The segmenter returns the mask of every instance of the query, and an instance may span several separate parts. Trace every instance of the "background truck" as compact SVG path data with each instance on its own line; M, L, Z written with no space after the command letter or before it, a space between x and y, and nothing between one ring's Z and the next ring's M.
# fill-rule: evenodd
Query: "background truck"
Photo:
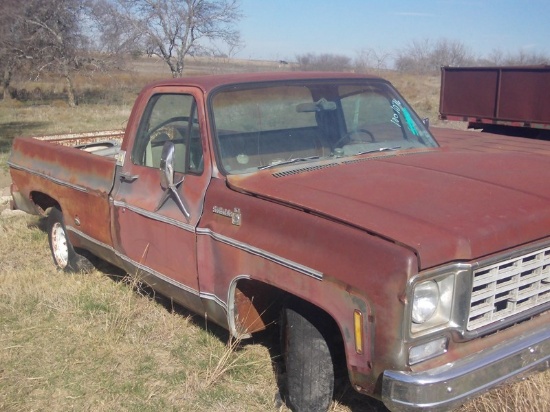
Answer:
M539 141L521 154L477 140L478 133L439 130L437 134L448 147L442 147L398 92L384 79L353 74L284 72L197 77L162 81L146 86L138 97L124 133L116 132L15 139L9 161L14 203L19 209L47 216L49 242L54 262L64 270L81 271L91 264L84 256L89 252L133 274L169 298L228 329L233 336L244 339L271 326L279 327L285 368L286 402L296 411L326 411L332 399L334 383L343 368L356 391L382 399L390 410L447 410L496 385L548 367L550 356L550 191L550 157L537 153L548 143Z
M486 132L514 136L546 139L550 138L550 66L519 66L515 67L441 67L440 118L446 120L468 121L468 128L480 129Z

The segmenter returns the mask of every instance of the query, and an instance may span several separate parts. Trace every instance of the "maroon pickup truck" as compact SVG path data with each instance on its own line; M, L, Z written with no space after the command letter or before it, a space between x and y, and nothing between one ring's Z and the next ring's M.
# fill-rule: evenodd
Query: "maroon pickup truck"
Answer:
M390 410L448 410L501 383L550 366L550 156L537 153L538 148L521 152L477 142L472 133L455 148L441 147L417 115L388 82L380 78L338 73L264 73L258 74L194 77L161 81L145 87L136 102L124 134L114 133L15 139L9 163L14 204L27 212L48 215L50 248L57 266L76 272L90 264L82 255L83 250L137 275L161 293L228 329L234 337L245 338L272 325L280 326L286 370L286 401L296 411L327 410L332 399L335 374L344 366L355 390L381 399ZM440 132L443 141L452 142L453 133Z

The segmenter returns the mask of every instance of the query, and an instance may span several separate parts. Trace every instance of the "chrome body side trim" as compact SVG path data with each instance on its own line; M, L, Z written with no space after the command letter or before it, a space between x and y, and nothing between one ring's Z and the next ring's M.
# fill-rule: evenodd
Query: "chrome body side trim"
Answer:
M124 208L129 210L142 216L164 223L175 226L187 231L195 233L195 228L194 226L162 215L158 213L149 211L129 204L125 202L114 200L113 204L115 207Z
M81 192L88 192L88 189L82 186L73 184L60 179L55 178L46 174L18 165L12 162L8 161L8 166L16 170L24 171L32 175L38 176L42 178L50 181L56 184L63 186L68 187Z
M98 241L75 228L71 226L67 226L66 229L85 239L90 242L95 244L111 252L124 261L130 264L137 269L160 279L194 295L199 296L199 291L198 291L172 279L149 267L138 262L119 252L111 246Z
M249 253L266 259L270 261L318 280L323 280L323 273L314 269L308 267L292 261L267 251L236 240L214 232L209 229L197 228L197 235L206 235L212 237L213 239L234 247Z
M227 311L227 304L220 298L216 295L211 293L201 292L200 291L199 295L201 298L206 299L213 301L221 307L226 311Z

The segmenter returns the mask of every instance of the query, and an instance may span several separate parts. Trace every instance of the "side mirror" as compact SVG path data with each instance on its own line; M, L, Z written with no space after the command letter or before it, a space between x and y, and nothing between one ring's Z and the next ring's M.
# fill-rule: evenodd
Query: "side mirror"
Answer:
M174 160L175 146L172 141L166 141L164 144L161 155L160 166L160 175L161 185L165 190L174 184Z
M159 210L170 196L173 196L178 206L188 222L189 222L190 216L189 209L184 198L181 197L176 188L183 182L183 177L181 181L174 183L174 159L175 147L173 141L166 141L162 149L159 171L160 169L160 179L162 188L165 190L164 194L155 210L155 212Z
M422 119L422 122L427 129L429 129L430 125L430 121L428 117Z

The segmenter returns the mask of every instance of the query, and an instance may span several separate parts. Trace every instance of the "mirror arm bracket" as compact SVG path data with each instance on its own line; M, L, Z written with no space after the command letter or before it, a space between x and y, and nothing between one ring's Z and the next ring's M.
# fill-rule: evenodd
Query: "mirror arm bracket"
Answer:
M189 224L190 214L183 198L178 194L177 187L185 180L183 179L177 183L169 185L166 189L158 205L155 210L156 212L161 208L168 198L172 195L181 211Z

